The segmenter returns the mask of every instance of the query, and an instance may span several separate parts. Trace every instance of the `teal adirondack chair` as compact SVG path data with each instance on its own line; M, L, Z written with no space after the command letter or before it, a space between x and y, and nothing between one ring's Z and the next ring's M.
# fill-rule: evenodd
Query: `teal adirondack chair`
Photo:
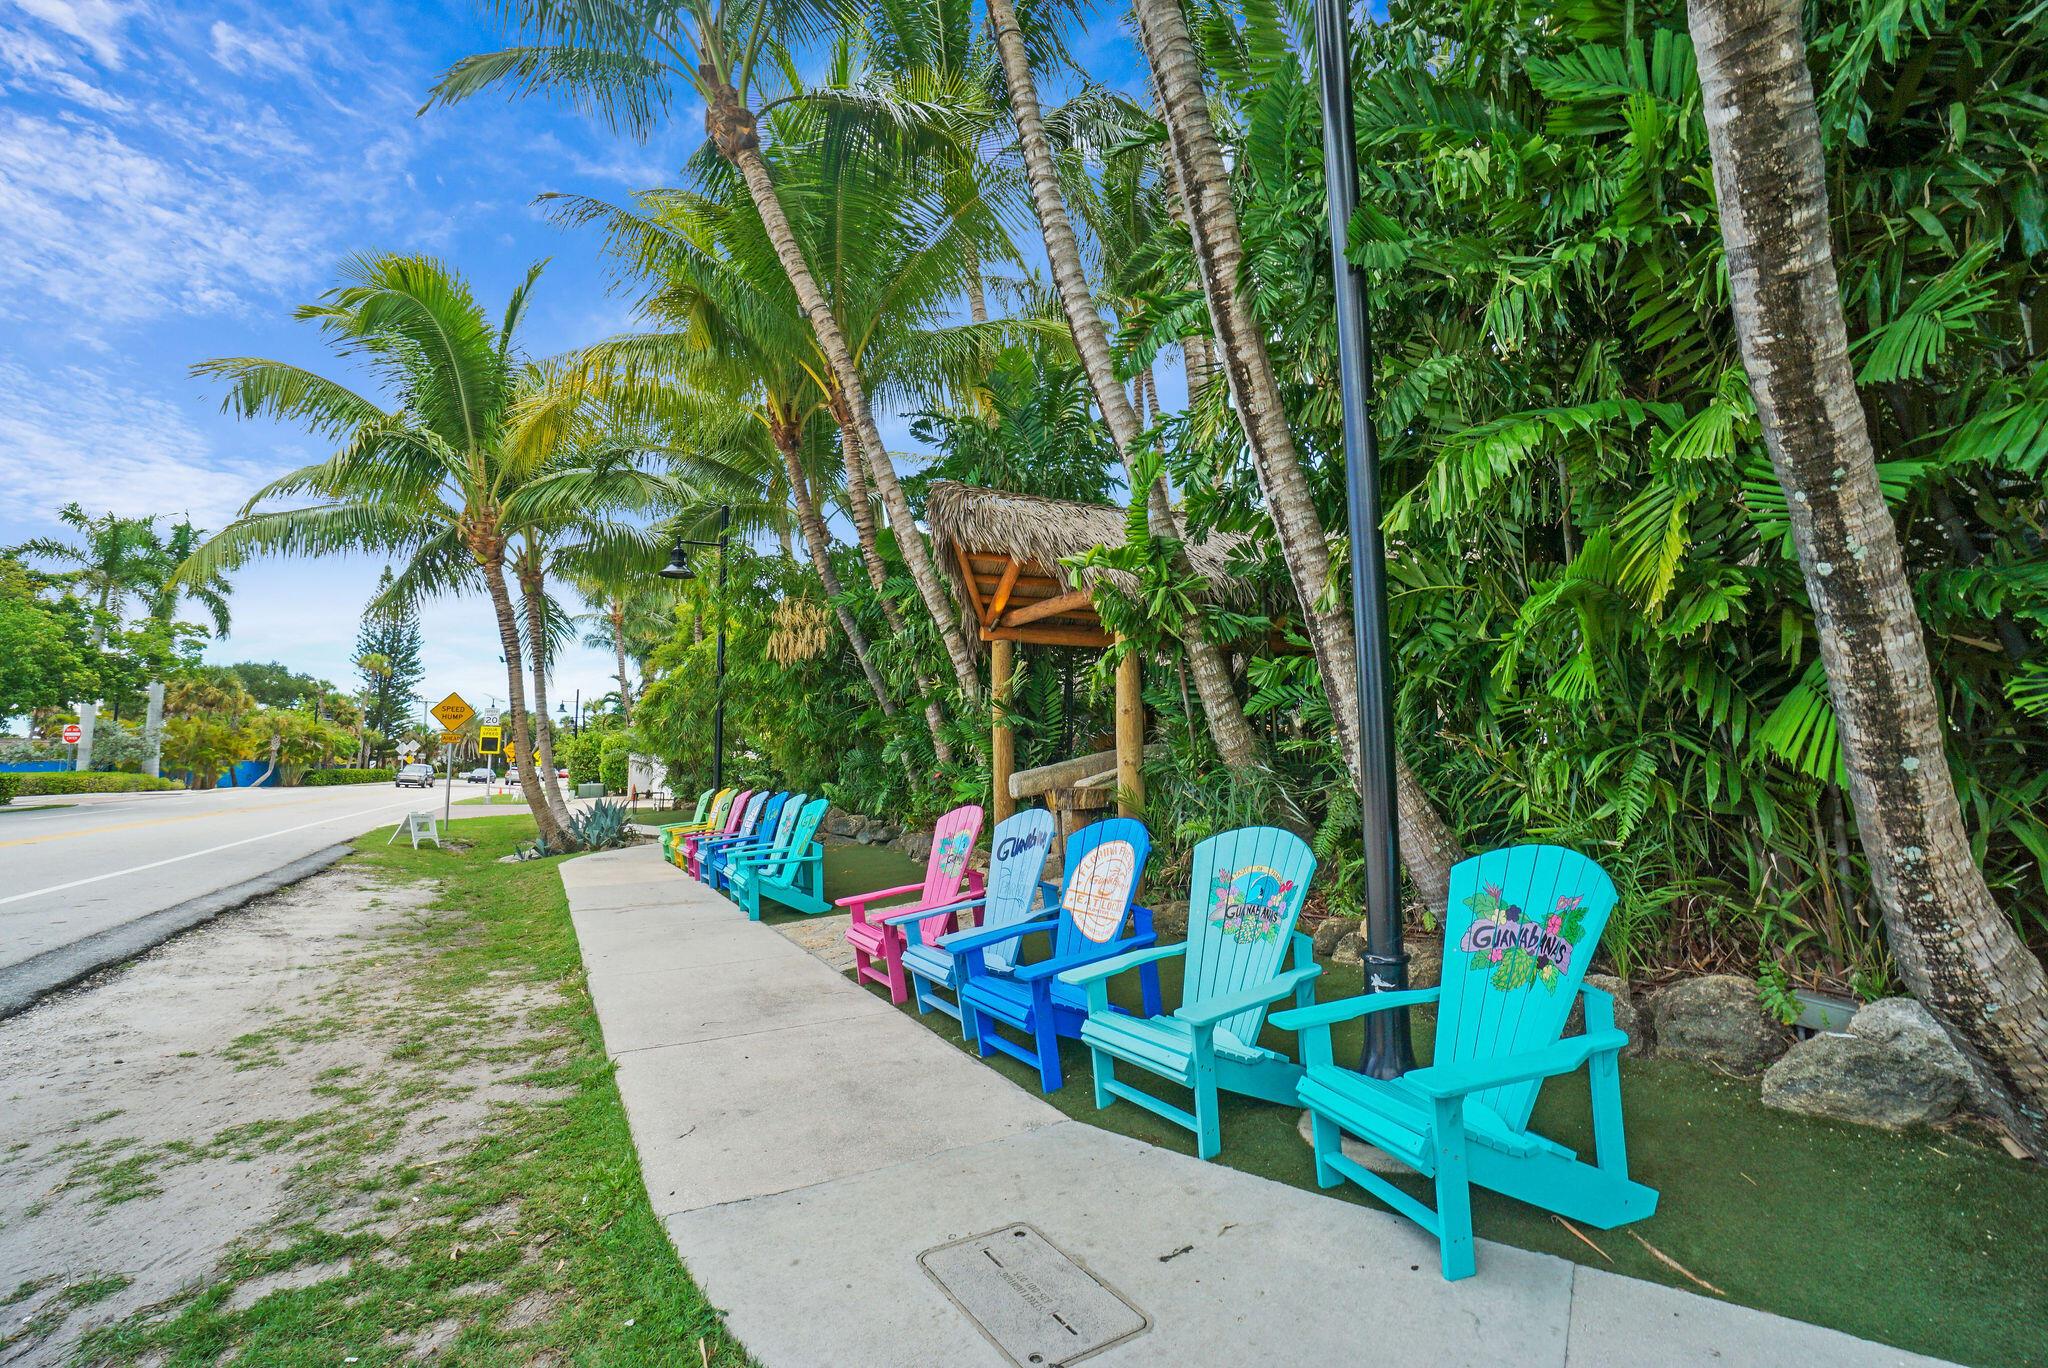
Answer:
M731 865L729 891L749 919L759 921L764 898L801 913L813 915L831 910L831 904L822 897L823 846L814 839L830 801L820 796L803 805L782 851L741 856Z
M1220 1150L1219 1089L1291 1105L1303 1071L1293 1060L1256 1043L1269 1004L1292 997L1298 1007L1312 1005L1316 975L1311 938L1293 931L1317 864L1306 844L1291 832L1271 827L1250 827L1219 834L1194 847L1187 941L1138 951L1060 974L1061 982L1086 988L1090 1012L1079 1034L1091 1052L1098 1109L1120 1097L1196 1133L1199 1157L1210 1159ZM1182 1004L1174 1013L1140 1017L1117 1012L1108 1004L1108 983L1121 972L1174 956L1185 956ZM1192 1090L1193 1114L1116 1078L1119 1060ZM1281 970L1291 946L1296 967Z
M785 852L808 797L806 793L793 793L785 796L775 814L772 824L764 817L755 839L750 842L729 847L720 855L710 855L706 857L707 883L713 888L731 895L732 870L739 861L774 858Z
M977 929L992 930L1031 918L1040 902L1048 913L1058 906L1058 887L1042 878L1055 833L1054 815L1041 807L1017 812L997 826L990 841L990 864L985 893L937 909L912 911L883 919L889 924L902 928L907 939L902 960L920 1016L937 1009L961 1021L969 1043L975 1042L972 1013L963 1018L956 996L966 967L945 948L947 937L927 945L920 923L935 912L971 913L976 906L981 908ZM1007 941L986 947L983 958L990 969L1005 973L1015 964L1016 941Z
M1273 1015L1273 1025L1301 1032L1306 1069L1297 1096L1312 1114L1317 1179L1326 1188L1349 1178L1438 1237L1443 1277L1461 1279L1476 1271L1468 1187L1474 1183L1600 1229L1651 1216L1659 1194L1628 1178L1618 1064L1627 1036L1614 1026L1612 997L1580 985L1617 897L1611 880L1595 862L1559 846L1529 845L1495 851L1461 862L1451 873L1442 988L1378 993ZM1430 1002L1439 1003L1433 1064L1388 1080L1370 1078L1334 1064L1330 1026L1375 1011ZM1542 1080L1583 1066L1589 1069L1596 1163L1581 1162L1572 1151L1529 1129L1528 1122ZM1434 1179L1437 1207L1433 1210L1341 1154L1341 1132L1350 1132ZM1559 1039L1575 993L1585 999L1586 1034Z

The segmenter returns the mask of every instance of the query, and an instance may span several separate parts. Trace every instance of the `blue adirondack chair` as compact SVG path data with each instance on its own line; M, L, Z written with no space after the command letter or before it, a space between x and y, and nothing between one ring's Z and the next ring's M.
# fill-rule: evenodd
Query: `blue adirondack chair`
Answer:
M1150 851L1149 831L1136 819L1116 818L1089 825L1068 836L1058 915L944 938L947 950L959 958L962 970L958 995L964 1025L981 1058L999 1050L1039 1069L1043 1092L1057 1091L1064 1083L1057 1041L1077 1036L1088 1011L1082 990L1055 981L1060 972L1154 944L1151 911L1132 903ZM1047 958L998 970L987 961L988 949L1042 934L1053 941ZM1139 967L1146 1014L1155 1016L1161 1007L1157 965ZM998 1023L1026 1037L1025 1045L999 1033Z
M1438 1236L1444 1278L1470 1277L1475 1268L1468 1187L1475 1183L1594 1227L1609 1228L1653 1214L1659 1194L1628 1178L1618 1064L1627 1036L1613 1025L1613 998L1581 983L1616 899L1613 883L1597 863L1556 846L1530 845L1495 851L1462 862L1451 871L1442 988L1381 993L1274 1014L1273 1025L1301 1032L1306 1069L1297 1096L1312 1114L1318 1183L1325 1187L1352 1180ZM1375 1011L1438 1002L1434 1062L1388 1081L1339 1068L1332 1059L1331 1024ZM1529 1129L1528 1121L1542 1080L1583 1066L1589 1069L1596 1163L1581 1162L1574 1152ZM1341 1132L1351 1132L1435 1180L1435 1211L1341 1154ZM1559 1039L1575 993L1585 1000L1585 1034Z
M736 858L729 870L731 895L750 919L759 921L764 898L801 913L813 915L830 910L831 905L822 895L823 847L814 839L830 801L820 796L803 806L782 852L751 852Z
M990 930L1010 926L1031 917L1041 898L1047 911L1057 905L1057 887L1041 880L1056 828L1052 814L1041 807L1017 812L998 825L992 837L990 866L985 893L934 911L968 912L981 906L980 928ZM956 992L965 974L964 952L950 953L947 942L955 938L942 936L933 944L924 943L921 924L933 911L919 910L884 919L887 924L904 928L906 939L903 962L920 1016L936 1009L962 1020ZM1014 965L1016 942L1004 941L984 947L983 960L993 971L1006 972ZM963 1019L963 1027L972 1041L971 1022Z
M706 860L707 881L715 889L730 894L731 877L736 862L759 855L779 852L783 850L807 800L808 794L796 793L782 797L779 807L774 799L764 812L762 821L753 840L734 844L722 850L715 861Z
M723 888L725 867L736 854L765 847L773 842L783 812L801 804L806 796L785 791L771 796L760 809L751 829L727 840L710 844L705 852L701 867L703 882L714 889Z
M751 843L765 821L772 821L774 816L768 815L770 804L785 795L771 793L765 790L753 794L748 801L736 829L730 833L707 838L699 843L692 873L701 882L710 882L710 863L736 844Z
M1318 862L1301 838L1280 828L1251 826L1213 836L1194 847L1188 939L1183 943L1138 950L1060 974L1060 982L1086 989L1089 1013L1079 1035L1090 1050L1098 1109L1120 1097L1195 1132L1199 1157L1209 1160L1220 1150L1219 1089L1292 1104L1303 1069L1291 1059L1257 1044L1268 1005L1292 996L1297 1006L1311 1006L1317 974L1311 939L1293 930ZM1176 956L1185 956L1182 1004L1175 1012L1139 1018L1113 1009L1106 994L1113 976ZM1115 1063L1120 1060L1192 1090L1195 1107L1192 1114L1115 1078ZM1281 971L1291 945L1296 967Z

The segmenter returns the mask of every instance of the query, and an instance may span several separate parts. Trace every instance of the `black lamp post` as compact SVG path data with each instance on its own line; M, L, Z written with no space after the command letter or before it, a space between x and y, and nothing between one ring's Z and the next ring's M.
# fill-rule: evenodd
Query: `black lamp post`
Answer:
M719 609L716 643L716 683L717 695L714 710L714 758L713 789L722 788L723 740L725 710L724 689L726 673L726 620L727 554L730 506L721 506L718 528L719 534L715 540L695 540L678 537L674 543L669 561L658 573L664 578L680 581L694 580L695 574L688 562L686 546L715 546L719 553L718 604Z
M1399 991L1407 988L1407 960L1402 939L1391 680L1376 439L1371 416L1372 360L1364 274L1348 260L1348 225L1359 197L1351 79L1349 0L1316 0L1315 17L1320 95L1347 466L1353 612L1359 706L1357 735L1361 758L1361 803L1366 881L1364 969L1368 991ZM1407 1009L1368 1014L1360 1068L1371 1077L1393 1078L1413 1067Z

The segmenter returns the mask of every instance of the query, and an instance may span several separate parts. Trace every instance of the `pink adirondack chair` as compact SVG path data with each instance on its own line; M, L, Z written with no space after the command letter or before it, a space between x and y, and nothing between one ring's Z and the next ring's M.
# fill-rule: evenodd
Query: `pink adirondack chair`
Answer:
M684 866L693 878L701 878L699 870L699 852L704 842L709 839L736 834L743 820L752 795L751 790L737 795L731 805L726 823L718 830L685 837L681 844Z
M879 919L884 909L876 908L877 920L869 921L870 906L916 895L915 900L885 909L892 919L925 907L940 909L959 901L963 881L973 897L983 890L982 875L966 867L983 820L983 809L977 805L965 805L945 814L936 824L925 878L921 883L863 893L837 900L835 905L849 909L852 919L845 938L855 948L857 975L889 987L892 1003L906 1002L909 988L902 960L905 944L904 927L892 926ZM920 923L921 943L930 944L959 928L958 910L937 911Z

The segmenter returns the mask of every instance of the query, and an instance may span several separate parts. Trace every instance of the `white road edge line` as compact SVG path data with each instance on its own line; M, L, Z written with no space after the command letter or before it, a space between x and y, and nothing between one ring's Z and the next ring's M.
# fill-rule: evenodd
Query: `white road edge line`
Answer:
M136 866L0 898L0 906L34 897L66 891L102 881L154 869L336 821L390 810L394 807L404 806L412 800L399 801L349 813L338 814L296 826L268 832L205 849L191 852Z

